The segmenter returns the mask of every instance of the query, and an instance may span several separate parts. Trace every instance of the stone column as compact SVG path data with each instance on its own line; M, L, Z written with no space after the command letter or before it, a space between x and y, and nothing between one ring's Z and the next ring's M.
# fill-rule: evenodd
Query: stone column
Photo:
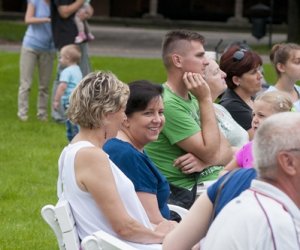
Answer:
M144 14L143 17L146 18L156 18L160 19L164 17L163 16L157 12L158 6L158 0L150 0L149 3L149 13Z
M227 22L230 23L234 23L238 25L243 25L249 23L247 19L243 17L243 0L235 0L234 13L234 17L229 18Z

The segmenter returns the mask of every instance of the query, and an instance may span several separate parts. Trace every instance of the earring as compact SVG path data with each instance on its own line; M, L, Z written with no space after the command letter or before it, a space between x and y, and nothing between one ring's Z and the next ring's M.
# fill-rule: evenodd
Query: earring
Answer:
M104 124L104 139L106 140L107 139L107 135L106 126Z

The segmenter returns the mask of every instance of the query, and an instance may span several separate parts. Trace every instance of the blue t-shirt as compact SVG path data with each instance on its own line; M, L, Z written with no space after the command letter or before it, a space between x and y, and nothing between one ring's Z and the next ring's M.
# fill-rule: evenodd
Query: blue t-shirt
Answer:
M27 48L46 51L53 51L55 50L50 22L48 23L44 23L32 24L28 25L28 27L24 36L22 45ZM29 2L34 6L35 10L34 16L40 18L50 17L50 10L49 3L48 5L45 1L37 0L28 0L28 4Z
M139 151L133 147L130 143L122 141L116 138L111 138L113 139L108 140L103 147L103 150L108 154L110 158L122 171L133 183L135 188L136 192L144 192L154 194L157 196L157 200L160 211L163 217L170 220L170 212L167 203L169 196L170 192L169 185L165 177L162 175L154 164L146 154Z
M252 180L256 178L257 174L256 175L256 171L253 167L249 169L240 169L234 172L229 178L225 184L223 188L219 197L219 200L217 204L214 204L216 199L217 193L219 187L223 182L229 173L226 174L218 179L215 183L208 187L207 192L209 198L214 205L216 205L215 212L215 217L217 216L219 212L223 209L224 206L234 198L238 196L245 190L249 188Z
M69 104L69 98L71 94L71 93L80 81L81 81L82 77L82 73L79 66L76 64L69 66L62 70L60 74L59 82L65 82L67 83L67 87L62 97L62 103L65 107L66 106Z

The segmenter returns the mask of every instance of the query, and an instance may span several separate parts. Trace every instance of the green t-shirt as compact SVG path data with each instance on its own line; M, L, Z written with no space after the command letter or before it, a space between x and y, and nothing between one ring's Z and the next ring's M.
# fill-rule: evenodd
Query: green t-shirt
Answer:
M197 99L191 94L189 100L185 100L172 92L165 86L163 95L164 105L164 113L166 120L165 125L157 140L148 144L146 147L146 151L149 156L154 162L163 174L165 175L169 182L175 185L187 188L191 188L195 183L195 175L188 175L183 173L175 167L173 165L174 160L180 156L186 154L186 152L176 145L176 143L195 134L201 130L199 115L199 108ZM198 184L206 180L212 180L217 178L222 167L214 166L215 167L210 167L201 172L199 177Z

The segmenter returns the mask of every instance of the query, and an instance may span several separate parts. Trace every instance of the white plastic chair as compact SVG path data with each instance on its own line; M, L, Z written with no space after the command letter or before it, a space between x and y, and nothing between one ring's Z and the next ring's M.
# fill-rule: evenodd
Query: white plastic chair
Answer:
M186 209L182 207L175 205L171 204L168 204L168 206L170 210L175 212L182 218L187 214L189 210Z
M54 231L60 250L80 250L78 249L87 250L138 250L125 242L103 231L96 232L92 235L85 237L80 244L75 222L69 203L65 200L57 202L56 206L50 205L46 205L42 208L41 213L43 218L51 228ZM170 210L177 212L182 218L187 214L188 210L178 206L168 204Z
M79 250L80 246L79 239L72 212L69 203L66 201L59 201L55 206L51 205L47 205L42 208L41 213L42 217L48 224L54 232L59 246L59 250Z
M107 250L138 250L138 249L131 246L125 242L103 231L98 231L91 235L84 238L81 244L83 250L100 250L98 249Z

